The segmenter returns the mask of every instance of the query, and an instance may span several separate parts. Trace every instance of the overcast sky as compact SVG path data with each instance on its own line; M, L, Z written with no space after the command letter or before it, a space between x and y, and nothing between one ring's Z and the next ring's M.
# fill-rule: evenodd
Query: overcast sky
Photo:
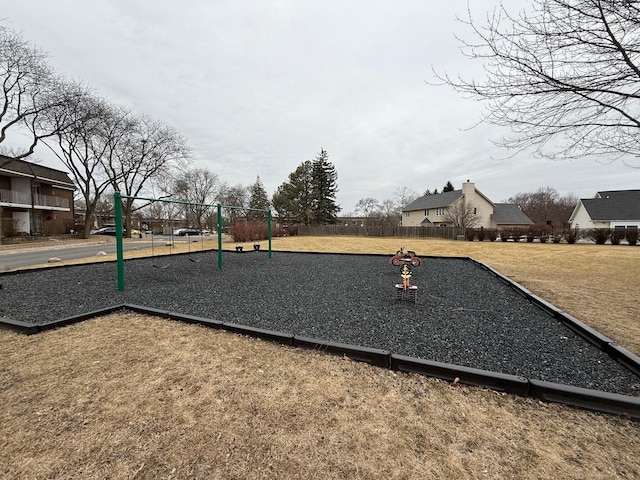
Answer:
M509 152L494 147L491 141L509 133L497 127L484 125L468 130L478 119L481 106L449 89L426 84L434 79L431 68L452 74L481 74L481 66L463 57L454 35L468 37L468 29L454 18L466 15L467 1L436 2L421 0L257 0L253 1L193 0L181 2L165 0L0 0L0 22L23 33L25 39L49 53L51 65L68 77L84 81L112 103L127 106L169 124L188 139L197 166L207 167L229 184L251 185L259 175L270 197L303 160L312 160L323 147L338 171L338 202L348 215L360 198L373 197L380 201L394 196L394 190L405 186L421 194L427 189L440 189L450 180L457 189L468 178L495 203L517 194L548 186L587 199L600 190L640 188L640 171L618 163L602 164L591 159L568 161L539 160L525 153L505 160ZM479 18L497 5L498 0L472 0L472 10ZM42 149L35 156L49 166L65 169ZM509 8L517 10L528 1L509 0Z

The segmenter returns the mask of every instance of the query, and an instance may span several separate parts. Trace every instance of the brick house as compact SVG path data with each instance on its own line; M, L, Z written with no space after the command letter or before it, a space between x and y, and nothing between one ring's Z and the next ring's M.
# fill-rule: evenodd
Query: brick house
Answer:
M0 236L25 235L51 235L68 233L73 228L74 220L74 209L73 198L75 187L68 174L62 171L30 162L0 155Z

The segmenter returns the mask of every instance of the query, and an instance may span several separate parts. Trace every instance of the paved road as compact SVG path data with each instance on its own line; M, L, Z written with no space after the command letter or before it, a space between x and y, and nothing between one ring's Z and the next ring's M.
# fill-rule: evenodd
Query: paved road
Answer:
M0 250L0 271L9 270L33 265L46 264L50 258L55 257L64 260L73 260L97 255L101 250L110 255L116 253L116 245L114 239L110 238L110 243L102 243L94 240L90 244L66 246L62 245L46 246L37 246L25 248L7 249ZM147 248L153 246L150 237L141 240L125 241L123 247L125 251L140 248ZM187 241L196 242L200 240L201 236L191 236L185 237L173 236L173 242ZM154 240L156 246L162 245L171 240L171 236L155 235Z
M116 252L116 243L96 243L96 244L66 247L59 247L53 248L49 247L9 250L0 252L0 271L5 270L9 270L32 265L42 264L46 264L50 258L55 257L65 260L69 260L83 258L95 255L102 251L108 254ZM124 250L130 250L136 248L151 247L151 242L143 241L134 243L124 243Z

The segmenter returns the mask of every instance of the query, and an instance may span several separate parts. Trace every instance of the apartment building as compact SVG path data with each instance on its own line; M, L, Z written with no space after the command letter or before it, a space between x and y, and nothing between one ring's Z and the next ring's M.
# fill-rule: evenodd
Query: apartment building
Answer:
M74 227L74 213L73 196L75 187L68 174L62 171L30 162L0 155L0 236L39 235L52 235L68 233Z

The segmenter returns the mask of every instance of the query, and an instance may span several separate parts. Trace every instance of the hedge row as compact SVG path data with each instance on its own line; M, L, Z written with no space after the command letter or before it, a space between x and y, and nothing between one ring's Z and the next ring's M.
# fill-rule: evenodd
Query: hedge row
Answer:
M504 242L509 241L525 241L530 243L537 239L541 243L551 242L556 243L560 243L563 241L570 244L576 243L580 239L587 239L599 244L604 244L608 241L613 245L619 245L624 239L630 245L638 245L639 235L638 227L628 227L626 228L599 228L579 230L580 229L566 229L562 231L551 231L544 229L535 228L523 229L511 229L505 230L478 228L467 228L465 231L465 236L468 241L472 241L476 240L483 241L487 240L492 241L500 240Z

